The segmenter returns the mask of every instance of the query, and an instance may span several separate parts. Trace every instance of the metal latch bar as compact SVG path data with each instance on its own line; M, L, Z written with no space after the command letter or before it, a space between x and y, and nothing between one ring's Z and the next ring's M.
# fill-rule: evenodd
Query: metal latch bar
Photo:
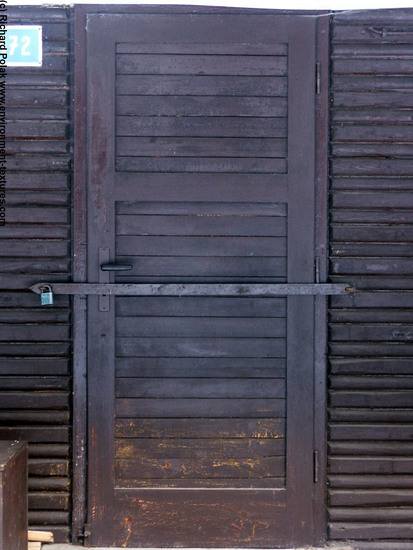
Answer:
M137 284L115 283L111 284L91 283L46 283L42 282L29 287L32 291L38 294L45 285L49 285L54 294L77 295L108 295L131 296L251 296L328 295L345 295L355 290L355 288L346 283L336 284L302 284L298 283L286 284L183 284Z

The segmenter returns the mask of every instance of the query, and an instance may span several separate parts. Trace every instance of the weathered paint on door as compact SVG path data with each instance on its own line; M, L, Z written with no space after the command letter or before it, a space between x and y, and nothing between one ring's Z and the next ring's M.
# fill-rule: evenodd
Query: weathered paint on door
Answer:
M88 282L102 282L100 264L108 261L132 265L132 270L109 275L108 282L262 282L314 283L314 152L315 18L233 14L89 14L87 28L88 105ZM314 299L310 296L262 298L239 297L109 297L107 312L95 296L88 298L88 340L89 430L88 516L92 545L143 546L221 546L272 547L313 542L313 381Z

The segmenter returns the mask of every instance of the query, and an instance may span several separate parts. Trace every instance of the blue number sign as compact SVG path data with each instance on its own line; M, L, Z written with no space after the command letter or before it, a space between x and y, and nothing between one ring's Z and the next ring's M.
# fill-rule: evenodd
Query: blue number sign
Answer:
M22 25L20 26L6 26L6 34L7 66L25 66L40 67L42 64L42 26L36 26Z

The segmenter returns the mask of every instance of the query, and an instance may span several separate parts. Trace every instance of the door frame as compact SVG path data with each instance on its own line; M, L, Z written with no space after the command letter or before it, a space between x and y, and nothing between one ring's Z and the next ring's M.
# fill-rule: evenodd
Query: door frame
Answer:
M87 282L87 163L86 106L87 102L86 31L87 15L93 13L144 13L148 14L177 13L185 14L202 13L272 13L276 15L300 15L304 13L281 10L256 10L237 8L219 8L178 6L159 6L155 8L143 6L91 5L76 5L74 9L74 21L72 26L73 56L74 62L71 85L72 95L72 112L74 143L72 233L73 252L72 267L73 282ZM87 519L87 394L87 340L86 336L87 319L86 300L84 296L73 296L73 390L72 415L73 425L72 452L72 542L86 541L84 530ZM316 128L315 179L315 208L316 212L315 229L315 254L318 258L319 283L327 282L328 272L328 188L329 36L331 17L327 11L304 12L317 18L316 37L316 60L318 65L315 123ZM315 296L315 333L317 337L314 344L314 418L315 480L313 494L314 527L313 544L323 545L327 537L327 509L326 504L327 484L327 383L327 296Z

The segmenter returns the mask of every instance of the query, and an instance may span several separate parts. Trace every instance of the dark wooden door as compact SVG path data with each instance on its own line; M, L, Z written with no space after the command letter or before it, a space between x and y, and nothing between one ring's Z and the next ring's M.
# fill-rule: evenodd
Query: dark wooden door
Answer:
M315 23L313 18L212 12L187 14L89 14L87 26L88 214L88 282L105 281L99 266L107 261L133 265L130 271L106 274L106 282L189 283L314 282L314 147ZM273 547L312 542L313 522L313 385L314 299L310 296L272 297L212 296L112 296L105 300L96 296L88 297L89 475L88 521L92 529L92 545L143 546L222 546Z

